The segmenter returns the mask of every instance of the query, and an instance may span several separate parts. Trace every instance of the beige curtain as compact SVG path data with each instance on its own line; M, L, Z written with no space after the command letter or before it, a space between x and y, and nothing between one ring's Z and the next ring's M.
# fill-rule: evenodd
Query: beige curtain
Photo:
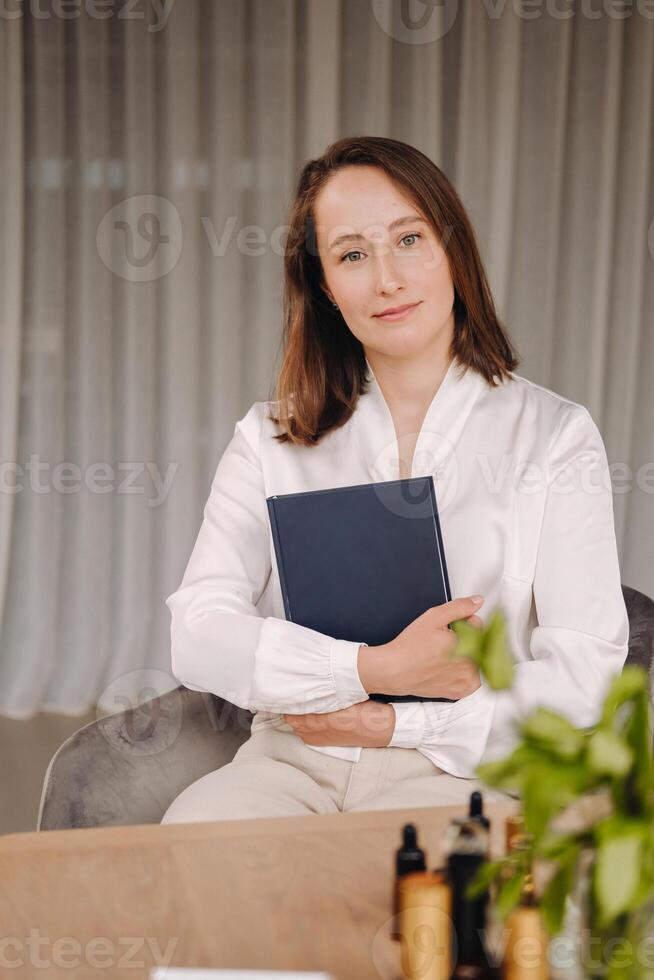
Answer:
M18 416L21 372L21 351L25 213L24 206L24 132L22 74L23 54L21 25L13 20L3 25L0 32L0 131L3 135L0 156L0 463L2 470L0 501L0 622L2 622L8 581L15 494L5 491L13 482L11 474L17 458Z
M25 3L21 18L1 20L0 352L0 484L0 713L23 718L42 708L77 714L98 701L107 710L177 685L169 672L169 617L163 599L177 587L195 539L215 466L237 420L255 400L268 398L279 357L283 226L299 166L340 134L390 135L417 145L451 176L471 214L502 316L523 355L519 373L589 407L603 434L614 469L615 508L623 581L654 596L654 340L652 158L654 106L654 22L634 6L628 16L556 16L545 3L539 16L521 17L519 4L364 0L170 0L165 4L146 3L119 18L119 3L104 17L32 17Z

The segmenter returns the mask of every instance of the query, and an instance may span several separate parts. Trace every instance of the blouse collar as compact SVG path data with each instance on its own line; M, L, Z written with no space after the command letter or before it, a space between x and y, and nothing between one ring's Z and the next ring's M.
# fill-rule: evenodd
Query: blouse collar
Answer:
M417 439L412 464L411 477L441 474L452 454L472 408L487 384L482 375L460 363L454 358L428 408ZM399 479L399 453L392 415L370 364L366 357L368 389L358 400L355 416L360 447L372 482L379 482Z

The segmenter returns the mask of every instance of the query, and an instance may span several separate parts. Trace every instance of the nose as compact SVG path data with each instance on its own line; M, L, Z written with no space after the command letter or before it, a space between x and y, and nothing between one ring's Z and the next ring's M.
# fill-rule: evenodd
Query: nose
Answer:
M391 295L403 288L404 284L396 262L392 252L392 248L388 246L375 256L376 288L378 295Z

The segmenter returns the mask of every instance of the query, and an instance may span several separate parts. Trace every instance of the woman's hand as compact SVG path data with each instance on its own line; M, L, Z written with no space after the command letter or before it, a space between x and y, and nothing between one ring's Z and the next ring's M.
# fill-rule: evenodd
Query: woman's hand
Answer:
M475 626L482 626L482 621L474 614L484 601L474 602L472 597L463 597L429 609L406 627L393 641L379 647L360 647L358 659L358 671L362 684L368 693L382 693L390 695L417 695L425 697L442 697L457 700L476 691L482 682L476 664L466 658L452 658L457 644L457 633L447 628L449 623L464 619Z
M395 713L391 704L368 700L334 712L302 714L283 714L284 719L293 729L296 734L308 745L328 746L383 747L388 745L395 727Z

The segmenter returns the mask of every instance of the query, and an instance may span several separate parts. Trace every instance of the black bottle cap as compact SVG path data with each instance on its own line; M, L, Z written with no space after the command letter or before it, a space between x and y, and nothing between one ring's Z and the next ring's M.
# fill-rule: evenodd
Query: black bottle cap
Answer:
M469 805L469 818L479 821L486 830L489 830L490 826L490 822L483 812L483 798L481 792L477 791L473 791L470 796Z
M413 824L406 824L403 828L403 841L402 846L396 851L396 872L398 876L402 876L411 872L426 870L425 854L423 850L418 847L416 829Z

